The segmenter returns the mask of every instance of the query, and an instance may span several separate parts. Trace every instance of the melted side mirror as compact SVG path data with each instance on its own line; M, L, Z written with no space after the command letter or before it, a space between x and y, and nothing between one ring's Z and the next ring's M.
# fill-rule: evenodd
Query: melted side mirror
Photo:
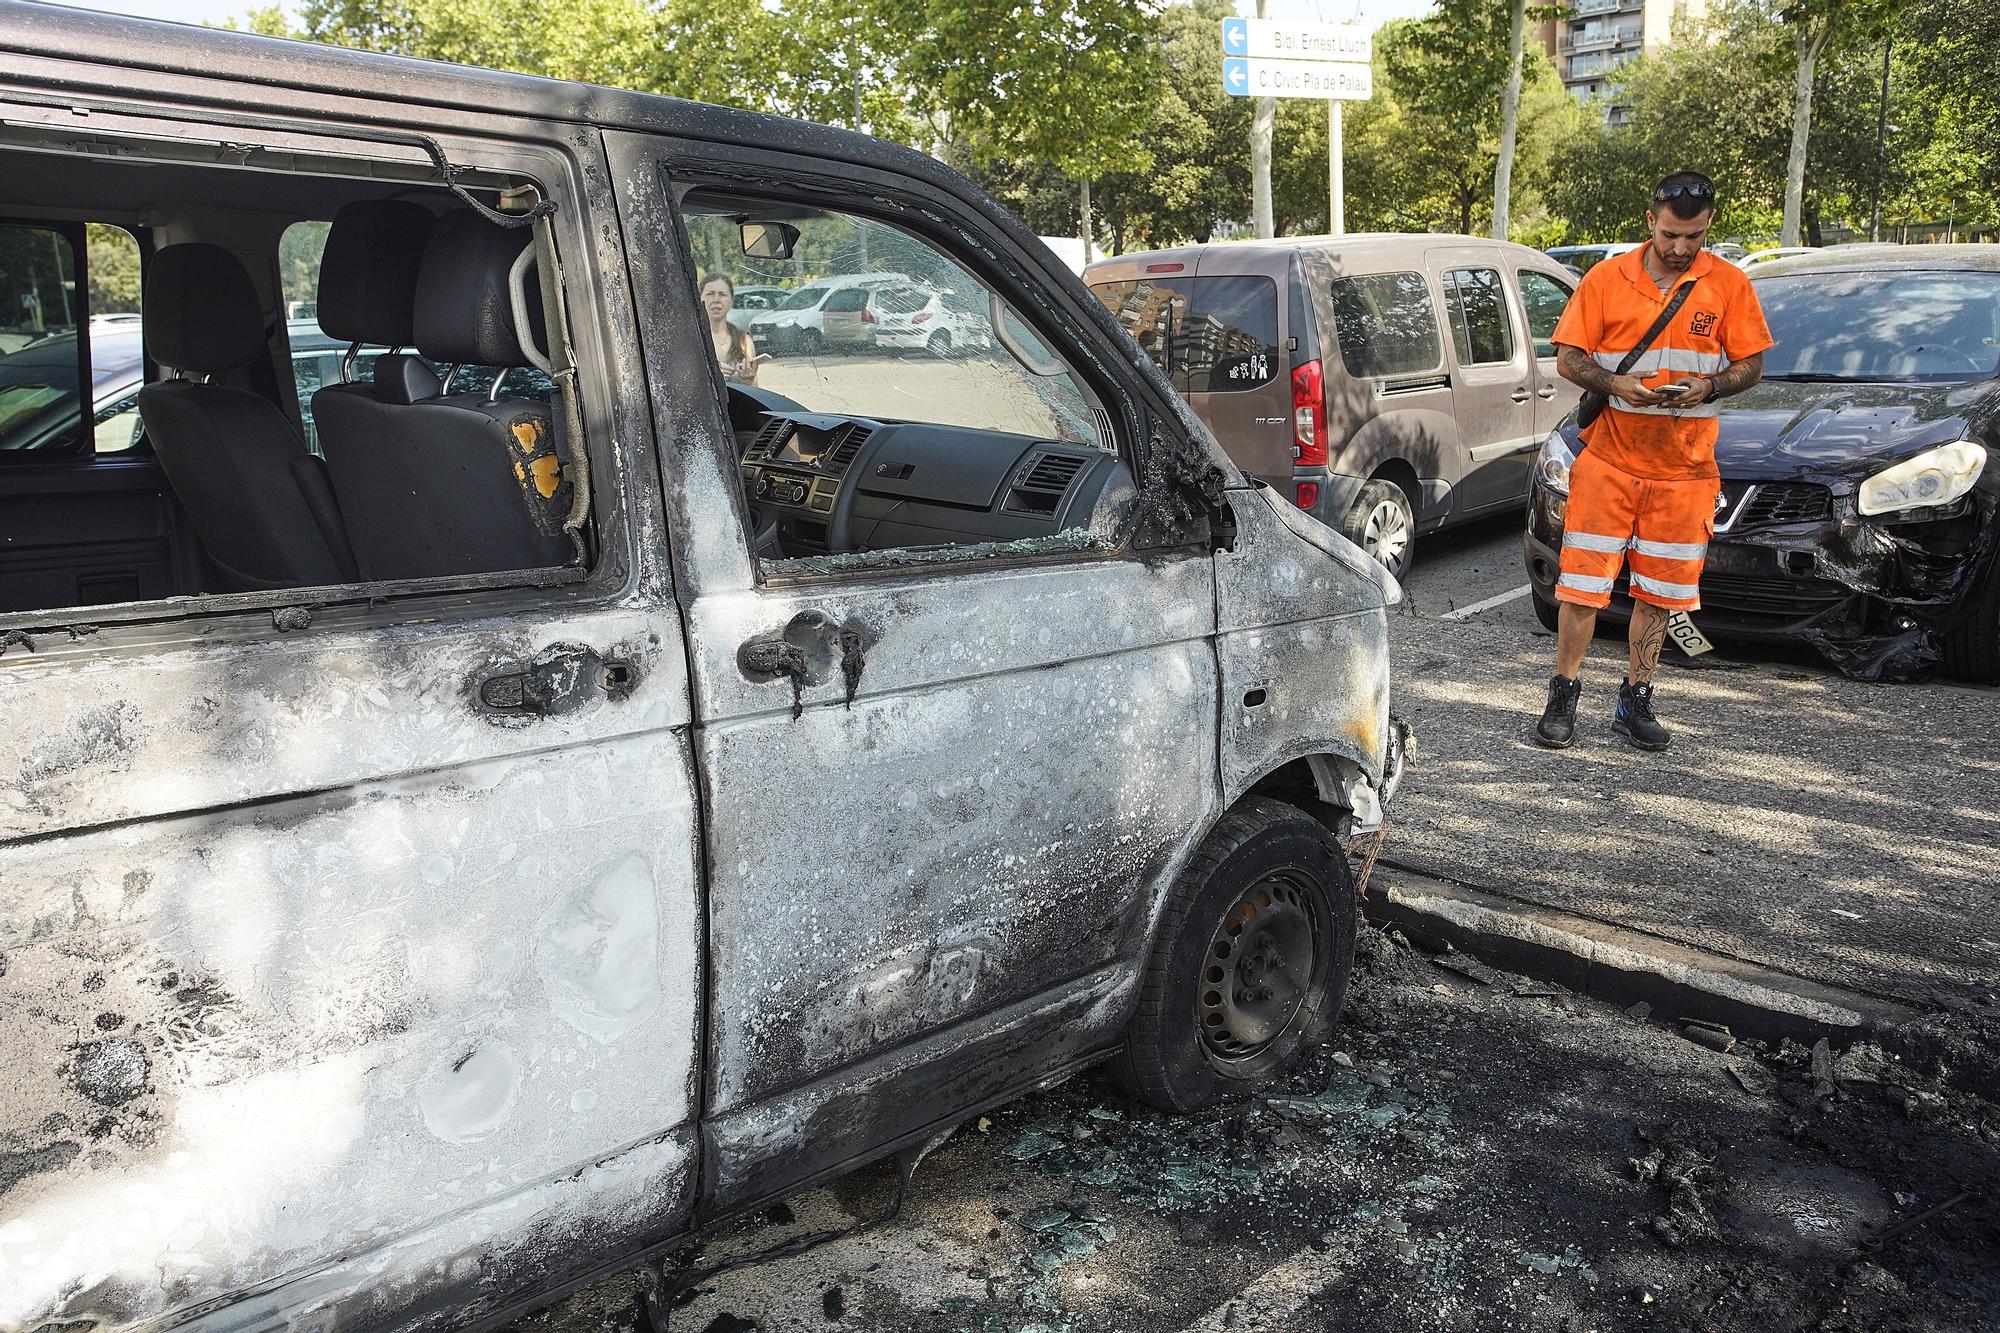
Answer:
M742 251L748 257L783 260L792 258L800 234L797 228L786 223L772 222L743 222L739 227Z

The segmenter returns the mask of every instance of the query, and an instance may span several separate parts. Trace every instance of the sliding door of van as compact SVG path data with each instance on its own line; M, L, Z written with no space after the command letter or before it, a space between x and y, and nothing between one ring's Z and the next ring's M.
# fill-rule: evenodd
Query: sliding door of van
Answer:
M241 348L245 364L162 389L197 425L192 472L268 534L279 487L232 488L220 461L292 450L295 476L316 474L295 400L272 392L290 357L265 331L283 316L284 260L318 270L323 252L286 249L286 224L326 225L351 202L473 218L411 131L429 134L482 204L530 182L554 202L583 402L583 436L545 450L556 408L526 391L468 395L495 430L452 439L468 519L520 532L534 492L587 490L580 542L520 544L479 571L421 569L399 579L181 591L145 581L84 606L87 581L26 583L0 617L0 1040L0 1327L183 1327L440 1330L499 1317L514 1302L630 1253L681 1225L695 1177L695 1064L703 985L686 650L657 522L628 522L633 496L655 488L644 398L613 390L640 379L623 261L595 137L430 107L399 135L382 129L408 79L392 66L349 95L165 74L191 101L134 108L126 81L142 59L199 70L231 36L155 24L146 46L68 34L68 49L0 63L1 177L54 212L143 211L225 281L194 289L164 281L145 293L144 338L163 355ZM445 343L520 351L503 299L512 252L496 244L442 254ZM9 512L79 527L116 517L0 472ZM397 299L328 251L322 280L353 308ZM386 451L378 487L342 501L350 525L398 484ZM484 74L458 70L460 105L497 100ZM302 46L286 78L307 81L321 58Z

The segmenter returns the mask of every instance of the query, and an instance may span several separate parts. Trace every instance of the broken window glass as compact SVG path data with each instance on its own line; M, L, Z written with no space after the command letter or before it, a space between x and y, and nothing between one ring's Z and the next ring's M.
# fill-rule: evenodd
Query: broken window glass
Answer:
M1062 349L969 265L924 237L869 217L775 201L695 194L683 201L708 337L692 354L710 357L727 388L754 548L769 574L827 574L901 568L973 558L1018 558L1107 549L1122 541L1137 497L1130 470L1118 453L1110 418ZM797 233L783 258L768 254L777 223ZM745 226L760 228L756 255L743 244Z

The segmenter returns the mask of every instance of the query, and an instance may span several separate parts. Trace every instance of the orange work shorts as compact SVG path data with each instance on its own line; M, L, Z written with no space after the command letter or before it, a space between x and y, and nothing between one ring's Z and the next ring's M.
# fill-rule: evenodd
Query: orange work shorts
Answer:
M1572 466L1556 596L1559 600L1597 608L1606 607L1626 551L1630 551L1632 597L1669 610L1693 610L1699 607L1698 584L1712 527L1720 482L1715 477L1657 481L1633 476L1602 460L1595 450L1586 450Z

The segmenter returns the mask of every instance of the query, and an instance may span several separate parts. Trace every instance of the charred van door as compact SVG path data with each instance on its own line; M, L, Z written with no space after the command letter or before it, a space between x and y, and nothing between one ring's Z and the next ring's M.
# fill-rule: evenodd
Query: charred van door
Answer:
M667 469L665 497L691 647L705 803L710 952L706 1207L720 1211L786 1190L1088 1060L1120 1038L1155 888L1218 804L1213 562L1203 542L1134 555L1126 549L1134 441L1174 428L1167 404L1128 387L1117 350L1049 274L1054 261L998 229L897 149L857 147L835 175L826 162L617 134L611 144ZM765 363L755 396L728 391L742 426L733 436L693 295L694 258L737 247L738 219L763 213L797 222L816 261L861 265L858 229L875 264L960 294L994 293L1007 307L995 330L1015 346L960 357ZM779 543L825 540L854 486L873 527L907 533L902 550L842 542L822 556L754 559L757 514L771 512ZM736 254L734 264L784 280L783 261ZM771 485L744 497L739 451ZM718 198L750 179L775 199ZM1082 513L1070 487L1111 485ZM782 394L810 411L758 416ZM1045 532L1013 542L979 540L980 532Z
M1525 492L1526 469L1539 438L1534 434L1533 370L1514 322L1512 294L1502 274L1502 257L1494 247L1438 247L1426 251L1426 260L1443 293L1454 363L1453 406L1466 456L1453 513L1462 516L1518 500Z
M491 207L503 186L533 180L553 200L582 383L584 440L594 458L589 563L167 599L0 615L0 956L0 1081L10 1089L0 1120L10 1159L0 1240L0 1327L166 1328L211 1313L218 1327L358 1329L466 1324L681 1226L695 1175L694 1072L702 983L685 647L655 520L629 531L630 485L652 492L648 419L610 387L640 378L621 253L595 134L521 141L534 127L428 107L399 137L382 128L407 80L393 69L348 96L163 71L212 68L216 35L160 24L144 35L53 32L39 61L4 62L9 86L47 70L48 90L8 99L4 171L82 205L124 202L238 245L241 281L189 303L171 286L144 306L180 349L255 341L276 313L279 225L389 195L468 218L411 132L420 129ZM446 276L505 291L510 251L466 249ZM189 105L130 102L132 67L150 61ZM448 337L495 339L489 305L469 300ZM540 405L500 396L519 441ZM510 449L467 450L511 482Z

